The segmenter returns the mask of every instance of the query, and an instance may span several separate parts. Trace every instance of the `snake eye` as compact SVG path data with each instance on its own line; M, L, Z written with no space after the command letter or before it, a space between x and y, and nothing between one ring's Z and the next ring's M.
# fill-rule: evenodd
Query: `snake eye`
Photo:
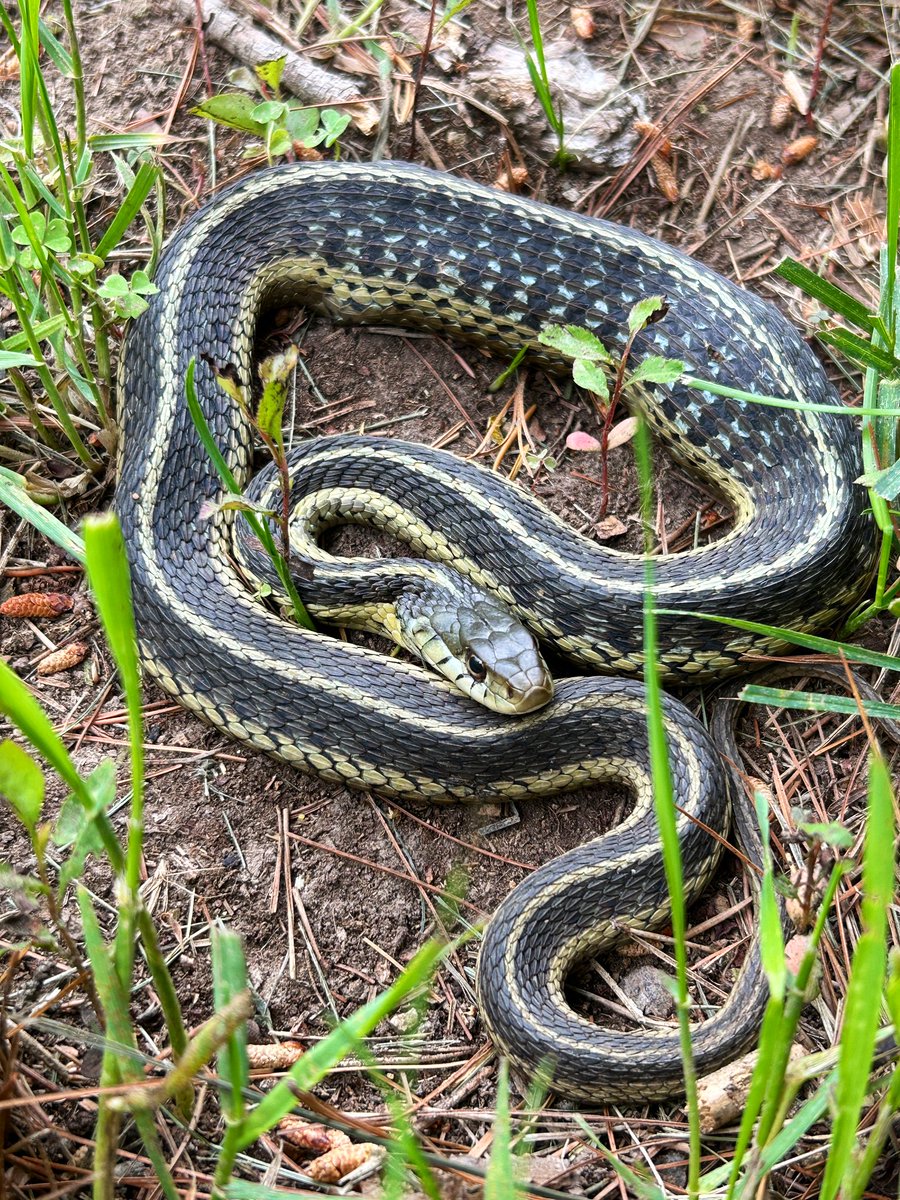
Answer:
M476 655L470 653L466 660L466 666L469 673L477 682L483 681L487 676L487 668L480 658Z

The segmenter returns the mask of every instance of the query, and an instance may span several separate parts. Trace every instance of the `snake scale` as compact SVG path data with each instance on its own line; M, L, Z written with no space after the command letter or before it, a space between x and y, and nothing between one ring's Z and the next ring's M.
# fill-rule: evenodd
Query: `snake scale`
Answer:
M379 611L385 629L395 621L401 580L451 567L583 672L556 683L552 701L517 718L491 712L418 663L398 660L287 623L254 599L232 563L234 513L214 508L224 489L195 432L183 396L188 363L195 358L197 394L213 433L241 486L251 475L252 439L246 418L216 382L210 363L226 365L244 386L252 385L254 337L261 312L275 305L298 302L343 322L378 322L438 330L508 356L525 345L537 364L567 369L536 337L547 322L588 326L615 352L624 346L628 308L646 295L665 295L669 312L636 338L633 362L656 353L684 359L689 372L737 389L826 404L839 403L813 353L775 308L668 246L636 232L407 165L292 164L250 176L219 195L175 234L155 278L160 291L128 331L121 377L122 444L117 504L128 548L142 654L148 669L181 702L231 735L330 780L398 796L442 800L551 795L606 778L622 782L636 798L632 813L620 827L543 865L510 894L487 928L478 967L478 998L494 1040L527 1072L549 1061L559 1090L586 1099L653 1099L677 1091L682 1077L677 1031L668 1026L625 1033L591 1024L566 1005L562 984L571 963L615 939L622 924L658 925L667 913L666 886L653 812L642 683L642 561L581 538L519 487L448 454L384 438L313 439L295 449L292 505L311 531L334 522L365 520L400 536L440 565L397 559L368 565L388 590ZM644 391L636 399L660 440L723 493L737 514L733 531L712 546L658 560L658 605L683 614L660 616L661 669L671 684L714 678L738 668L745 655L774 648L767 640L688 615L703 612L807 629L824 626L857 598L871 570L872 543L859 487L860 455L853 423L839 416L748 405L677 385ZM758 861L758 841L734 777L700 724L676 699L666 699L664 712L689 898L698 894L715 868L719 844L706 830L726 834L733 801L736 834L751 861ZM765 987L755 943L726 1004L694 1031L698 1071L713 1069L746 1047L757 1029ZM314 548L308 592L314 612L350 612L338 574Z

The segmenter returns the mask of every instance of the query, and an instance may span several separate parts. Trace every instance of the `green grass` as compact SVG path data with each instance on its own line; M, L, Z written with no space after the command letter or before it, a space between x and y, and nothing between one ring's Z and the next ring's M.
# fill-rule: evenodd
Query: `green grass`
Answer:
M112 252L121 245L138 218L150 247L150 271L161 241L161 229L147 205L154 190L161 211L161 175L146 153L161 140L146 134L87 135L83 78L71 0L62 0L67 44L58 39L43 20L38 0L18 0L18 23L0 6L0 25L19 62L21 133L0 144L0 294L13 308L20 331L0 341L0 364L6 369L14 394L8 406L25 414L31 427L20 449L9 454L11 461L40 461L68 446L76 458L82 479L69 480L69 494L80 485L82 491L101 468L114 440L112 404L113 362L111 335L122 320L140 311L145 293L154 290L146 270L136 271L129 280L117 274L102 276ZM124 197L103 231L94 233L90 209L91 196L100 172L115 169L124 187ZM50 94L66 86L75 110L75 136L63 129ZM45 490L52 495L56 488L48 471Z
M548 71L544 51L544 43L537 0L526 0L527 11L532 48L528 49L519 37L527 68L534 91L545 117L557 140L557 150L553 158L553 164L563 171L574 160L574 156L565 148L565 128L561 100L554 102L553 87Z

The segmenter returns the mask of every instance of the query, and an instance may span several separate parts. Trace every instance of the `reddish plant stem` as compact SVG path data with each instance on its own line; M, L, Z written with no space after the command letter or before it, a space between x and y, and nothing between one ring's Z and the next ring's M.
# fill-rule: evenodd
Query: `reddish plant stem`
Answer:
M810 84L806 118L807 126L813 126L813 107L818 94L821 80L821 68L823 56L834 8L834 0L827 0L819 32L816 48L813 69Z

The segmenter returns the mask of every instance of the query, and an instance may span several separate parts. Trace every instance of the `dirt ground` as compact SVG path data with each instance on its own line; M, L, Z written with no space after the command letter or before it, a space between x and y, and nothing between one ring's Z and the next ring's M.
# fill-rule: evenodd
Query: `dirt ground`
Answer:
M509 11L525 34L524 6L476 0L461 14L463 58L447 72L431 60L420 91L416 160L491 184L510 163L528 168L523 193L632 225L680 247L778 303L798 321L812 313L771 271L786 252L872 298L882 199L880 167L888 48L877 6L771 4L742 23L743 6L688 0L676 7L588 3L596 31L582 49L641 96L648 120L667 122L673 150L663 164L627 176L640 150L635 136L623 168L561 174L469 100L467 76L492 38L509 35ZM310 778L226 739L147 686L146 900L158 923L190 1024L211 1013L209 930L220 919L244 938L261 1042L284 1034L308 1043L383 988L436 927L435 895L456 867L466 871L463 919L482 922L526 871L618 822L628 798L608 790L556 801L522 803L514 814L492 805L405 808ZM505 364L435 338L333 326L316 318L302 332L303 364L294 392L295 437L364 429L472 454L514 388L487 389ZM222 88L235 62L162 5L133 0L124 4L76 5L94 129L165 126L195 53L196 59L163 156L172 229L209 195L212 168L207 127L187 112L208 87ZM404 1012L380 1029L373 1047L381 1062L401 1061L391 1077L400 1096L419 1099L418 1117L438 1151L485 1159L497 1078L473 999L474 940L441 970L418 1045L403 1044ZM84 769L110 755L127 767L122 697L89 603L59 622L0 623L0 651L33 687ZM608 508L602 522L597 457L565 449L567 433L598 428L587 399L529 371L526 395L534 444L557 464L517 478L582 530L626 551L640 548L638 502L630 446L610 451ZM761 716L747 733L752 773L768 780L789 829L793 804L859 828L864 741L856 729ZM741 877L731 862L690 916L695 994L712 1002L727 992L741 961L752 916ZM610 1171L572 1123L567 1105L552 1103L531 1157L532 1181L579 1195L607 1195ZM659 543L677 550L727 529L727 512L715 496L660 457L657 478ZM9 513L0 513L0 599L21 590L84 590L83 577ZM591 1117L599 1132L630 1130L670 1187L683 1184L684 1116L675 1103L663 1108ZM829 1043L834 1031L848 947L835 939L820 1000L806 1011L802 1036L808 1050ZM316 1094L342 1112L378 1119L382 1101L366 1074L347 1068L331 1075ZM379 32L413 64L427 11L386 0ZM96 1055L74 1040L52 1039L54 1065L35 1066L73 1088L95 1080ZM599 969L586 965L571 986L573 1004L607 1021L614 993ZM24 1012L46 993L55 970L52 956L36 951L17 980L16 1007ZM64 675L39 678L34 669L47 647L80 637L91 644L86 662ZM777 129L772 114L790 65L807 90L818 76L811 120L791 108ZM601 965L619 983L636 965L669 967L666 946L626 947ZM241 136L219 129L215 138L215 174L220 184L241 170ZM56 1111L72 1138L58 1142L67 1156L92 1129L92 1101ZM30 852L8 815L0 814L0 861L27 870ZM801 1161L783 1172L784 1193L809 1195L816 1163ZM148 987L137 1000L150 1053L160 1028L159 1005ZM547 3L542 11L547 35L574 38L566 5ZM75 1026L83 1019L84 999L76 989L46 1015ZM71 520L110 501L111 478L70 506ZM3 917L6 939L35 920L11 897ZM387 156L406 157L412 127L392 121ZM354 132L341 141L347 159L371 157L372 141ZM886 621L866 633L873 645L889 648L893 629ZM827 367L850 399L859 385L831 361ZM797 59L785 54L793 13L799 17ZM280 0L271 11L289 24L301 6ZM887 1164L873 1196L890 1194L894 1170ZM87 874L101 900L112 901L103 874ZM660 190L666 167L675 174L676 199ZM327 37L322 9L306 40ZM203 1171L203 1146L189 1150L185 1161ZM366 49L358 43L339 65L358 64ZM804 157L801 138L818 140ZM786 845L787 867L800 857ZM14 99L14 79L0 95ZM74 904L65 913L77 931Z

